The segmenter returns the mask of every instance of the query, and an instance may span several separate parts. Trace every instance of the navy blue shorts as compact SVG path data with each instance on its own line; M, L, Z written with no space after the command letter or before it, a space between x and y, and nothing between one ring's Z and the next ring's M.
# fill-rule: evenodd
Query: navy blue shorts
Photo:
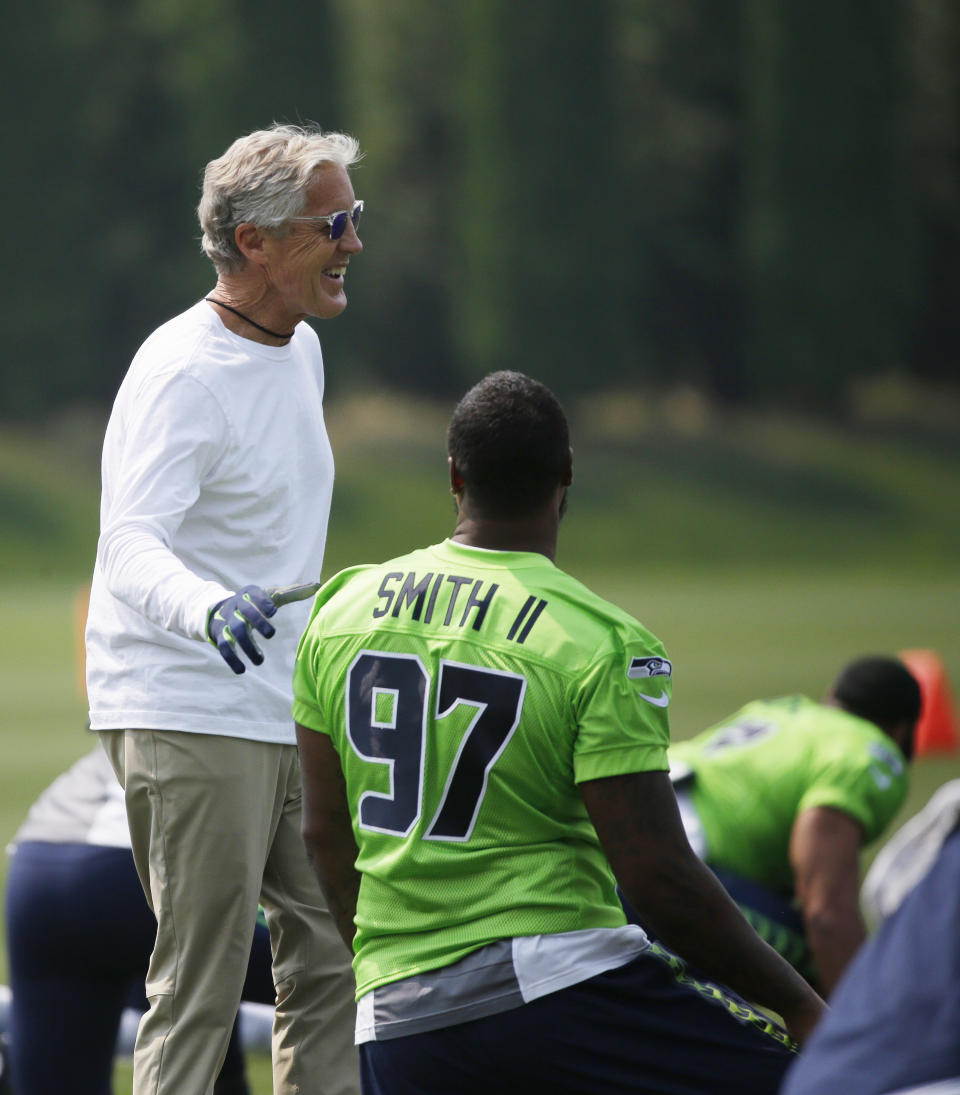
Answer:
M794 1054L785 1033L731 992L691 978L682 960L660 946L624 966L503 1013L434 1031L360 1045L363 1095L602 1095L620 1093L658 1095L774 1095Z

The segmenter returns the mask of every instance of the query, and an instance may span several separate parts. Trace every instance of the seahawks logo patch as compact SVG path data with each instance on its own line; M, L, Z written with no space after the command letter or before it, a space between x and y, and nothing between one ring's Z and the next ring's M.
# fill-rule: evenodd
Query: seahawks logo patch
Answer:
M631 660L626 676L630 679L636 679L652 677L670 677L672 673L672 663L665 658L655 657L635 658Z

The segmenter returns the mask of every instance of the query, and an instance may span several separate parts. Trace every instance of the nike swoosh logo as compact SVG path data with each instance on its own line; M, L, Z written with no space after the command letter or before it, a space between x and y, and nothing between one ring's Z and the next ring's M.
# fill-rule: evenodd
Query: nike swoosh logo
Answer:
M656 707L665 708L669 705L670 699L663 691L658 697L653 697L639 692L635 694L643 700Z

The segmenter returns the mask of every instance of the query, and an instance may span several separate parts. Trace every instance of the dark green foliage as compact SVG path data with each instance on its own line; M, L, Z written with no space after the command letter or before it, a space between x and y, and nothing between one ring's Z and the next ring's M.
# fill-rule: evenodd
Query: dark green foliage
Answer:
M960 347L960 214L957 145L959 15L950 0L880 0L871 6L783 0L597 0L589 5L491 0L318 1L306 7L282 0L267 10L250 0L41 0L11 8L0 50L11 108L5 122L6 171L0 174L7 256L2 280L7 352L0 366L0 419L36 418L81 399L107 405L136 347L152 327L197 299L212 283L212 269L199 251L195 209L203 165L237 136L273 121L310 121L356 133L367 154L354 183L369 205L364 221L365 253L351 272L349 316L322 329L332 392L385 384L412 392L453 396L491 367L524 368L568 396L616 385L654 392L688 383L732 403L797 403L842 414L852 381L892 374L949 382Z
M747 289L752 321L748 339L749 372L754 390L785 393L810 403L841 408L846 378L892 372L904 363L909 321L916 289L915 208L905 161L908 149L902 130L908 63L903 51L905 6L898 0L880 0L866 7L815 0L800 7L785 0L749 0L748 45L744 68L750 89L746 167Z

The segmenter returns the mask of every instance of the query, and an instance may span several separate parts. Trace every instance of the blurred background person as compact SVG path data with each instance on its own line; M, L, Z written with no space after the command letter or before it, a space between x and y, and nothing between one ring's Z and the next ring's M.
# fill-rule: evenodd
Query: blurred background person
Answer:
M960 778L946 782L936 790L925 805L887 840L874 857L864 878L861 890L861 905L869 922L877 928L894 913L905 897L926 874L936 859L945 840L960 821Z
M133 861L122 790L103 750L99 744L41 792L7 850L11 853L5 900L5 922L11 981L9 1045L13 1090L19 1095L50 1095L55 1092L109 1095L119 1028L125 1007L146 1011L144 981L156 933L156 921L147 904ZM242 999L274 1004L269 935L265 924L257 924ZM214 1095L245 1095L248 1090L237 1022L214 1088Z
M844 666L822 703L801 695L751 702L713 728L670 747L671 773L689 839L764 937L827 994L867 935L859 904L861 849L884 831L905 799L915 726L920 712L920 688L900 659L867 655Z

